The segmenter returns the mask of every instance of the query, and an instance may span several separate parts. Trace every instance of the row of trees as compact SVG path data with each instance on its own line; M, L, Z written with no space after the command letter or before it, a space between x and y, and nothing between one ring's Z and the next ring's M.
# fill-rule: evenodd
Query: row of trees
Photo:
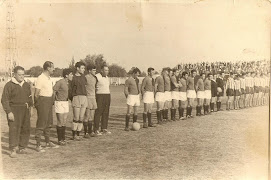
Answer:
M88 55L83 59L79 60L85 63L87 65L92 64L96 66L97 72L100 72L103 65L107 63L103 55L101 54L97 54L99 55ZM107 65L109 66L109 77L127 77L128 74L126 70L122 67L116 64ZM32 77L37 77L42 73L43 69L41 66L34 66L27 70L26 69L26 74L31 76ZM63 68L55 68L54 75L53 73L52 77L61 77L62 75ZM74 56L70 62L69 67L70 68L74 70L75 73L75 66L76 60L75 62ZM147 73L143 72L141 74L142 77L146 76L146 74Z

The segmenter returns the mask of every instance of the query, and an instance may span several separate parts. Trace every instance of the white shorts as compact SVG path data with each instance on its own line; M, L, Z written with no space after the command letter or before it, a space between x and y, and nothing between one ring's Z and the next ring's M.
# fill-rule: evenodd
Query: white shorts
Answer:
M211 99L212 95L211 97L211 90L205 90L205 99Z
M179 100L183 101L187 101L187 93L185 92L179 92Z
M165 91L165 100L167 101L171 101L172 100L171 93L170 91Z
M197 97L196 94L195 90L187 90L187 98L196 98Z
M205 97L205 91L197 91L197 98L204 99Z
M165 93L161 92L157 92L155 96L155 101L161 102L165 102Z
M54 103L55 109L55 113L61 114L64 113L68 113L69 111L69 102L67 101L55 101L55 105Z
M143 98L143 103L153 104L154 102L154 93L149 91L148 91L144 93Z
M171 94L172 100L179 100L179 91L172 91Z
M140 96L138 95L128 95L127 100L127 105L132 106L140 106Z

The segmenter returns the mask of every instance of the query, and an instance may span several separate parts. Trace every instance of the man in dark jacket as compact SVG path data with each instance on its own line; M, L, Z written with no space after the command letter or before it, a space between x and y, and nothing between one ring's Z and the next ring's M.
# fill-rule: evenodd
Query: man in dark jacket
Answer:
M10 157L15 158L17 154L17 149L19 154L25 154L27 153L25 149L28 145L30 134L30 115L32 111L33 101L32 101L30 85L24 81L24 68L20 66L16 66L14 69L14 77L8 82L5 84L4 88L1 101L3 108L7 114L7 118L9 127L9 147L11 151ZM19 150L18 148L19 145Z

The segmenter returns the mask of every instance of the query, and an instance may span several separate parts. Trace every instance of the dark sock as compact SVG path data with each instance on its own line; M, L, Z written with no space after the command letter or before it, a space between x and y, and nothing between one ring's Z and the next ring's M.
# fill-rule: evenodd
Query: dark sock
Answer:
M209 113L209 105L206 105L206 112Z
M221 102L218 102L219 110L221 109Z
M56 127L57 133L58 141L61 141L61 127L57 126Z
M179 112L179 118L183 117L182 116L181 109L180 107L178 108Z
M143 113L143 123L146 123L147 115L146 113Z
M91 134L92 132L92 121L88 121L88 133Z
M65 136L66 132L65 134L66 130L66 126L62 126L62 139L65 140Z
M171 120L173 120L174 110L175 109L171 109Z
M137 115L133 115L133 123L136 122L137 122Z
M210 108L213 112L214 110L214 103L210 103Z
M221 110L220 109L219 106L219 102L217 100L216 106L217 104L217 111Z
M130 115L126 115L125 127L128 128L129 126Z
M80 134L80 131L76 131L77 136L81 135Z
M151 115L153 114L148 112L147 115L148 119L148 123L149 125L153 123L152 122Z
M189 115L192 116L192 106L191 106L189 111Z
M181 117L184 117L184 108L180 108L181 112Z
M164 108L162 111L162 118L165 119L166 119L166 117L165 112L166 112Z
M187 107L186 110L186 116L190 115L189 114L189 107Z
M168 109L165 109L165 119L168 120Z
M157 117L157 121L160 122L161 121L160 116L160 111L156 111Z
M199 113L199 106L196 106L196 115L200 114Z
M74 139L76 132L76 131L72 130L72 135Z
M88 132L88 122L83 122L84 132L84 134L87 134Z

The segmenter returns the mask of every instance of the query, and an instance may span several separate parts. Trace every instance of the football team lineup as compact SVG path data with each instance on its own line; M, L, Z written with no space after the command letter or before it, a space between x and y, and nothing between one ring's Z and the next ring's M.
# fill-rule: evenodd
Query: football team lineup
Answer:
M75 141L81 141L82 146L89 138L95 144L95 139L118 136L127 136L125 131L143 131L142 133L157 131L175 126L180 128L180 124L192 123L198 120L214 116L216 120L221 113L225 117L229 111L243 109L239 111L233 111L234 114L261 106L267 107L269 100L269 72L253 63L257 67L255 71L250 70L246 72L227 73L220 69L217 73L209 71L201 72L194 69L189 71L175 68L163 68L160 74L155 74L154 68L148 68L146 76L140 84L138 77L141 72L138 68L133 68L123 86L111 87L108 78L108 68L106 64L101 68L101 72L97 73L95 65L81 62L76 63L76 71L69 69L63 69L63 77L53 85L49 76L54 70L53 62L46 61L43 66L44 70L35 82L35 86L24 81L24 68L20 66L15 67L14 76L4 87L1 101L8 119L9 131L9 150L5 152L12 158L23 158L18 156L33 154L33 150L41 154L51 153L49 149L60 149L65 147L74 146ZM111 90L117 87L118 91L111 94ZM127 102L119 104L124 98ZM56 131L51 130L55 125ZM29 147L29 141L33 147ZM142 128L148 131L139 130ZM201 123L201 127L206 126ZM44 140L40 137L44 135Z

